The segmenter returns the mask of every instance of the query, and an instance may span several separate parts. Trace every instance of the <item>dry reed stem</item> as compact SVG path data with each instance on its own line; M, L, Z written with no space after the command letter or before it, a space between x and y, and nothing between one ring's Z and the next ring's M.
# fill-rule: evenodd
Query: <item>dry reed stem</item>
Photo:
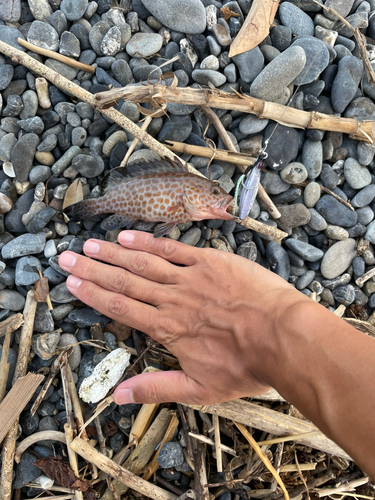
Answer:
M292 435L266 440L257 442L258 446L262 446L275 444L280 443L284 443L288 441L296 441L300 439L303 439L307 437L312 437L321 433L321 431L317 430L315 431L311 431L309 432Z
M129 444L137 446L145 434L149 427L160 405L157 403L152 404L143 404L132 426L129 436Z
M118 111L110 107L109 109L102 109L99 102L95 96L34 59L23 52L9 45L0 40L0 52L6 55L16 62L41 75L63 91L91 105L95 110L100 108L100 112L128 131L148 148L152 150L160 156L174 160L176 157L172 152L146 132L141 130L137 125ZM287 234L275 228L249 218L247 218L239 223L262 234L271 236L277 240L285 238ZM196 169L189 165L186 165L187 170L192 173L202 176Z
M2 348L2 352L0 364L0 404L5 397L6 388L9 372L10 364L9 366L8 359L9 350L10 346L11 334L12 333L8 332L5 337Z
M213 415L214 435L214 443L216 456L217 470L220 474L223 470L222 457L222 451L220 435L219 418L217 415Z
M244 94L226 92L216 89L172 88L159 84L142 86L130 85L126 87L99 93L94 96L103 113L106 106L110 106L121 98L138 103L147 102L162 105L167 102L203 106L222 109L233 110L254 114L259 118L271 119L283 125L296 128L326 130L347 133L354 139L372 143L375 139L375 121L360 121L350 118L344 118L312 111L308 112L255 98Z
M30 446L40 441L44 441L49 440L58 441L66 445L66 436L63 432L57 431L40 431L29 436L24 439L18 446L15 453L15 459L16 463L20 463L21 456Z
M5 320L0 323L0 338L8 333L11 333L21 327L24 322L24 319L22 313L18 313L11 316Z
M18 44L34 52L47 57L55 59L68 65L79 69L89 73L94 73L96 69L92 66L84 64L71 58L50 50L42 48L24 40L20 38L17 39Z
M29 291L27 295L23 313L24 323L22 327L20 339L18 356L13 380L13 384L19 379L26 375L32 337L36 309L37 303L34 298L34 291ZM0 481L0 495L2 500L10 500L12 491L13 471L15 447L18 430L18 417L12 426L3 442L2 459L2 467Z
M210 438L200 434L194 434L193 432L189 432L188 435L195 439L196 439L210 445L215 446L215 442ZM225 445L221 444L221 450L226 453L230 454L234 456L238 456L235 450Z
M372 269L358 278L356 279L355 283L359 286L361 287L363 284L374 276L375 276L375 268Z
M121 162L120 167L125 167L130 156L133 152L139 141L139 139L135 138L134 139L126 154ZM152 120L152 116L147 116L141 128L142 131L146 131Z
M285 500L289 500L289 495L284 484L279 475L274 468L268 458L263 452L254 439L244 426L245 425L235 422L234 423L241 433L245 438L256 453L260 459L270 472L277 482L282 490L283 491Z

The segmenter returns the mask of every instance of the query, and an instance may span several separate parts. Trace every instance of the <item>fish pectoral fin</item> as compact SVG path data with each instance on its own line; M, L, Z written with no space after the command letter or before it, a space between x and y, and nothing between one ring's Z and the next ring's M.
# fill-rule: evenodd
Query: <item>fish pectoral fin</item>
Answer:
M130 229L136 221L137 219L129 217L124 215L115 214L110 216L103 221L100 226L103 230L108 231L119 229L125 227L128 229Z
M184 206L184 204L183 202L179 202L174 205L170 206L167 210L167 213L174 213L180 208Z
M159 238L168 234L172 231L172 229L178 224L174 222L169 222L171 223L164 223L160 225L157 226L154 232L154 238Z

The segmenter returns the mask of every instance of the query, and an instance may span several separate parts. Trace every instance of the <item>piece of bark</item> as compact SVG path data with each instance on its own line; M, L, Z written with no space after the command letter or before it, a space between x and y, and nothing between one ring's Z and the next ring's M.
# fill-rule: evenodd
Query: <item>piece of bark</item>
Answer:
M216 414L220 416L261 430L278 436L300 434L319 430L315 425L308 421L295 418L259 405L239 399L228 402L211 405L201 406L185 404L184 406L207 413ZM313 437L300 438L296 442L325 452L334 455L351 460L348 454L321 432Z
M0 443L1 443L16 420L18 421L19 416L27 404L29 402L38 386L43 382L44 376L39 374L34 374L29 372L26 376L19 378L13 386L0 405Z
M115 479L115 483L120 483L125 491L126 491L130 488L154 500L176 500L178 496L148 482L134 474L126 468L122 467L107 457L97 451L86 442L80 438L76 438L70 445L73 450L87 461L93 463L101 470L110 476Z
M353 118L346 118L315 112L304 111L256 98L243 94L225 92L217 89L181 88L172 89L164 85L158 84L154 85L150 84L141 86L131 85L96 94L95 97L102 113L106 106L110 106L122 98L126 100L139 103L156 102L162 105L169 102L192 105L207 106L214 108L232 110L255 114L258 118L274 120L286 126L304 129L316 129L347 133L354 139L371 143L375 142L375 132L374 121L359 121Z
M257 46L268 36L270 28L272 24L279 4L279 0L254 0L251 6L251 8L238 34L231 44L229 54L230 58L250 50Z

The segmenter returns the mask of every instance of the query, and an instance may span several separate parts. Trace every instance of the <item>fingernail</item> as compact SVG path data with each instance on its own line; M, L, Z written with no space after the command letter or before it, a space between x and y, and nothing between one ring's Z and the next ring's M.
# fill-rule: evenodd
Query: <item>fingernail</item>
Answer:
M65 252L60 255L58 262L60 266L64 269L68 270L69 268L73 267L76 262L76 257L73 253L67 252Z
M118 237L120 243L127 244L131 244L133 241L135 236L133 232L129 231L125 231L121 233L120 233Z
M133 391L130 389L123 388L120 388L116 389L113 396L114 398L115 403L120 405L132 403L135 403L133 395Z
M73 275L70 275L67 279L66 284L69 289L76 289L81 285L82 281L81 279Z
M94 255L98 253L100 248L100 247L99 243L93 240L87 240L84 246L84 253L87 255Z

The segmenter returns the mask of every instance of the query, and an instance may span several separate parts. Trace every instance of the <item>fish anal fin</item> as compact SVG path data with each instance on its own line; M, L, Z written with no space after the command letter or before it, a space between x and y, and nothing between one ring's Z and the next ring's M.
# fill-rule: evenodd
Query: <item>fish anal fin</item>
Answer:
M159 238L166 235L170 233L177 224L178 223L172 222L168 223L164 223L157 226L154 232L154 238Z
M126 227L128 229L130 229L136 221L136 219L123 215L119 214L115 214L110 216L103 221L100 226L103 230L108 231L114 230Z

